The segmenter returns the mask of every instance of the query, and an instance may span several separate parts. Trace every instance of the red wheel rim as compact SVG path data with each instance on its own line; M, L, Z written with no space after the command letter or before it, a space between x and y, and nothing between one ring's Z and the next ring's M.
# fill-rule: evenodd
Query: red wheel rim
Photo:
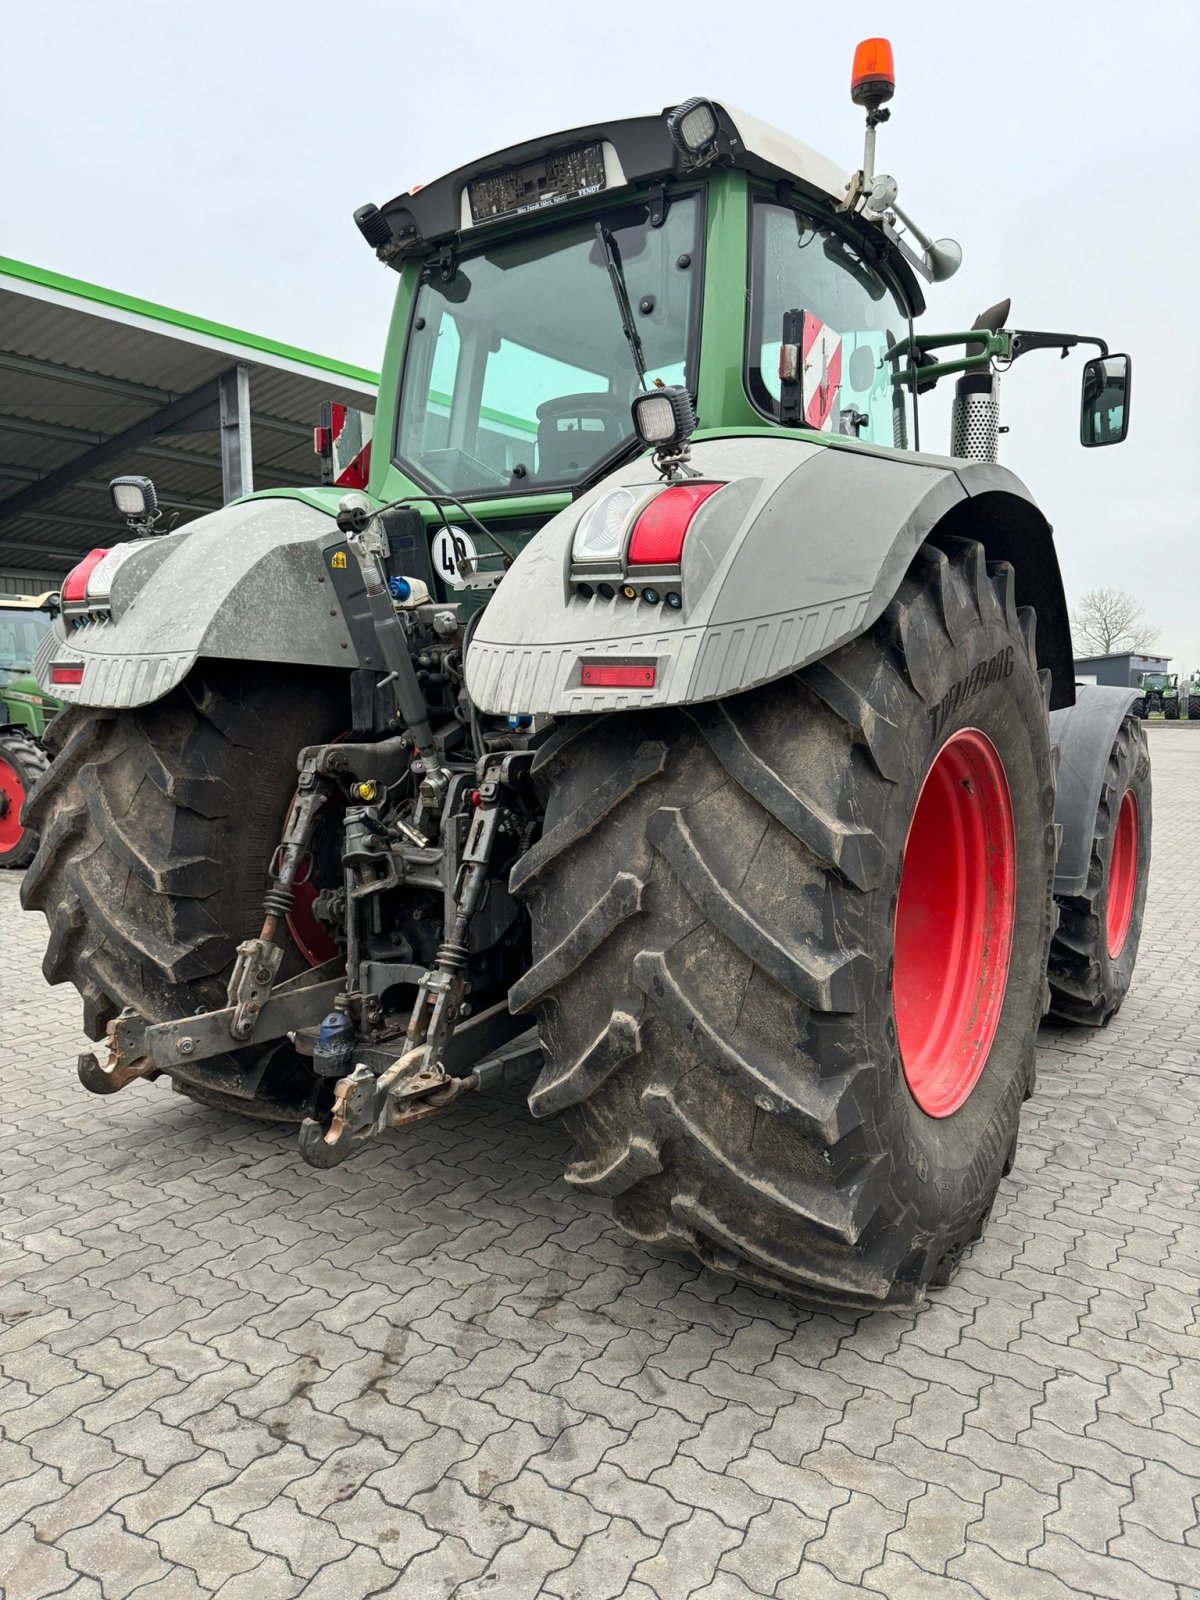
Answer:
M24 832L20 820L20 814L25 798L24 787L14 767L7 761L0 757L0 854L6 854L15 849Z
M1106 939L1108 954L1112 958L1119 956L1127 938L1132 912L1137 878L1139 821L1137 801L1132 791L1128 789L1121 798L1110 865L1106 915Z
M922 784L906 840L894 929L893 1001L898 1041L906 1082L917 1105L931 1117L948 1117L964 1104L980 1076L1000 1018L1010 964L1015 903L1015 839L1011 799L1003 766L993 743L977 729L964 729L953 735L939 751Z

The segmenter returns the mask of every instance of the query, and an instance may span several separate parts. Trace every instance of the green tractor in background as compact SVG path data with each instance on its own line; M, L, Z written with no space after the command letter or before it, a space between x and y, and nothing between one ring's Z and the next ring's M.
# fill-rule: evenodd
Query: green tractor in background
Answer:
M1193 673L1186 687L1186 715L1188 720L1200 720L1200 670Z
M42 740L47 726L63 704L40 688L32 673L36 651L58 613L58 594L51 592L36 596L0 595L0 867L23 868L32 860L37 844L37 836L22 826L21 811L25 797L50 763Z
M1181 700L1177 674L1169 674L1161 672L1147 672L1140 674L1139 682L1141 693L1138 709L1140 717L1146 718L1156 713L1161 713L1165 720L1178 720L1180 716ZM1196 709L1200 713L1200 702Z

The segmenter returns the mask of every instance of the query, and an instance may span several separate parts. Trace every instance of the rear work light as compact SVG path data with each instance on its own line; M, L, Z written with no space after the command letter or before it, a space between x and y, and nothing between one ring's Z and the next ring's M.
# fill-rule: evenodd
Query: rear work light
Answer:
M655 497L636 520L630 539L627 560L628 566L678 566L689 525L698 508L724 485L719 483L688 483L673 485Z
M110 551L106 548L97 548L91 550L70 572L63 583L62 598L64 602L80 602L86 599L88 581L97 566Z
M657 668L653 665L620 665L584 663L581 669L581 684L586 687L653 688L656 683Z

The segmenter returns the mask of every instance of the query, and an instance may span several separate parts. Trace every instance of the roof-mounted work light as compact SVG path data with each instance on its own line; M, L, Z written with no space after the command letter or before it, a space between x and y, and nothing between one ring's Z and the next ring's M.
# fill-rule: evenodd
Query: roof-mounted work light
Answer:
M674 108L667 116L667 127L671 138L689 166L700 166L715 156L719 127L716 109L710 101L702 97L693 97Z
M355 223L367 243L374 249L378 250L391 242L393 237L390 225L378 207L372 203L368 203L356 209L353 215Z

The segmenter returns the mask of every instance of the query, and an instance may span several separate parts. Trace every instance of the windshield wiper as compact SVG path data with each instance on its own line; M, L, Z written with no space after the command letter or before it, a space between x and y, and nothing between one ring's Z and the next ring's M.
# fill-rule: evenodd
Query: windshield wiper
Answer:
M620 314L623 333L633 358L643 390L647 389L646 364L642 344L635 324L617 242L601 221L595 225L595 234L607 267L609 277Z

